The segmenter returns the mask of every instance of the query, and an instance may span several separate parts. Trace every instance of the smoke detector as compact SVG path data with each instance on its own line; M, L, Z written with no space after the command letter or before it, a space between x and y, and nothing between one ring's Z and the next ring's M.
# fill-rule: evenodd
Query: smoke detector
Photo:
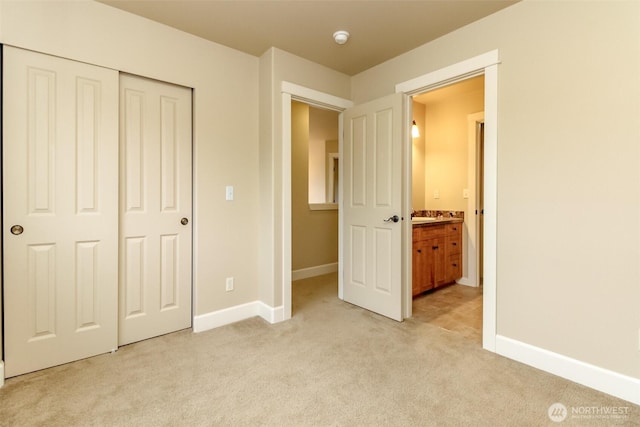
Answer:
M350 35L348 31L343 30L339 30L334 33L333 36L334 39L337 44L341 45L345 44L348 40Z

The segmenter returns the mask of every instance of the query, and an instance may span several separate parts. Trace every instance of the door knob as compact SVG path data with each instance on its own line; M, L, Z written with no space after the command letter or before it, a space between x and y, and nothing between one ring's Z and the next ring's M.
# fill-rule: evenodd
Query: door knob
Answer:
M394 215L384 220L384 222L392 222L397 223L399 220L400 219L398 215Z
M181 222L182 225L186 225L190 222L189 221L186 217L183 217L180 222Z
M19 235L23 233L24 230L22 226L20 225L13 225L10 229L11 233L15 235Z

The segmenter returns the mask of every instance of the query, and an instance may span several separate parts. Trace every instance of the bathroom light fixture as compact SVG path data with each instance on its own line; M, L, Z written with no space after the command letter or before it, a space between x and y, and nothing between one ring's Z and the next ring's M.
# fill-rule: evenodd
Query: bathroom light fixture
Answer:
M413 138L417 138L420 137L420 132L415 120L413 120L411 129L412 135Z
M333 36L334 39L337 44L341 45L345 44L348 40L350 35L347 31L343 30L339 30L334 33Z

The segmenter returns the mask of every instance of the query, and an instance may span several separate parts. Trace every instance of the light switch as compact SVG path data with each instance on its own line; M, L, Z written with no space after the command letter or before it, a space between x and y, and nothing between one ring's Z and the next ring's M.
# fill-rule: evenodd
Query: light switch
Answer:
M234 200L234 187L232 186L226 186L226 199L227 201L231 201Z
M464 199L468 199L469 197L469 189L463 189L463 197Z

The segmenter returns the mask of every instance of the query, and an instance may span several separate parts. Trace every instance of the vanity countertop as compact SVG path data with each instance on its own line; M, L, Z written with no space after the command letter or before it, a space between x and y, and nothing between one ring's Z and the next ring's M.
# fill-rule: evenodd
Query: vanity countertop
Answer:
M461 223L465 220L463 218L453 217L412 217L412 223L413 227L420 227L438 225L452 223Z

